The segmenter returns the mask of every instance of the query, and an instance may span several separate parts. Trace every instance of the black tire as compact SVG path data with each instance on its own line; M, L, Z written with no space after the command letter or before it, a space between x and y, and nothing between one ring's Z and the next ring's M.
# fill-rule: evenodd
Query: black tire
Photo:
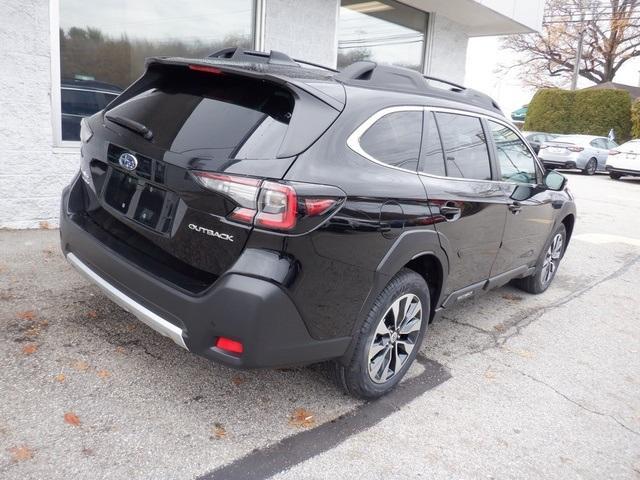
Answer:
M613 172L609 172L609 175L611 179L618 180L620 179L622 175L619 173Z
M423 277L412 270L404 268L394 276L377 298L372 308L354 340L356 344L350 359L346 364L336 360L330 366L336 383L348 394L363 399L375 399L388 393L398 384L412 364L422 344L429 320L430 308L430 298L428 286ZM370 373L370 365L374 366L383 353L386 362L387 353L382 350L370 361L369 354L374 350L374 341L379 340L376 345L384 340L385 335L376 332L385 323L390 323L389 316L393 317L392 305L405 297L407 302L416 298L421 302L421 322L418 330L412 332L413 349L394 365L394 373L387 379L381 378L374 382ZM402 356L401 351L407 342L403 340L402 329L398 328L396 338L387 351L391 357L395 355L398 359ZM403 309L408 312L413 303ZM393 358L390 359L389 366L393 363ZM394 338L392 333L388 339Z
M536 270L531 276L516 280L513 282L515 286L529 293L535 294L539 294L545 291L552 282L554 278L566 248L566 229L564 224L560 224L553 232L550 236L542 250L536 266ZM559 234L561 237L561 250L557 259L553 259L554 268L549 278L547 277L546 262L549 258L550 252L553 254L554 241Z
M593 175L596 173L598 164L596 158L590 158L582 172L585 175Z

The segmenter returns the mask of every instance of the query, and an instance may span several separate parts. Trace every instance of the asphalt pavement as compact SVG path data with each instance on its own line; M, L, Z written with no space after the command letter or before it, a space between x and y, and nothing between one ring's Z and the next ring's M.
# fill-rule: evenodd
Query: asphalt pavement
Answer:
M446 312L443 319L431 325L418 361L396 392L379 401L367 403L352 399L333 387L321 366L293 369L240 371L217 365L180 349L116 306L67 265L59 250L57 230L0 231L0 479L119 479L266 478L289 479L466 478L640 479L640 180L614 181L603 175L588 177L569 173L569 185L576 197L578 216L574 236L551 289L537 297L508 286L467 301Z

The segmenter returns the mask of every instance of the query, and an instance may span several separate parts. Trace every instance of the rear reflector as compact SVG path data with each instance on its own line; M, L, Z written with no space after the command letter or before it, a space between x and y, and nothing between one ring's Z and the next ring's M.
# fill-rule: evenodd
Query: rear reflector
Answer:
M230 339L226 337L218 337L215 346L220 349L229 352L236 354L240 354L243 353L243 343Z

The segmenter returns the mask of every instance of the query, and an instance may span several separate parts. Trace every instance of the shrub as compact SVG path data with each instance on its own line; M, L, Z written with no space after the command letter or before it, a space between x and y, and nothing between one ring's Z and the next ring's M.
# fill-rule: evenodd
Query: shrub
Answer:
M631 111L631 116L632 128L631 132L632 138L640 138L640 98L633 103Z
M524 126L524 130L557 133L573 133L572 128L571 115L573 99L573 92L554 88L555 89L542 89L537 92L529 104Z
M613 128L618 142L630 139L631 119L630 111L631 107L631 98L628 92L614 89L594 89L592 90L580 90L575 92L573 111L572 117L574 133L604 136L608 135L609 131Z
M558 89L544 89L537 92L530 103L524 128L526 130L565 134L582 134L606 136L613 127L618 142L625 141L630 138L631 128L631 98L627 91L611 89L599 89L570 91Z

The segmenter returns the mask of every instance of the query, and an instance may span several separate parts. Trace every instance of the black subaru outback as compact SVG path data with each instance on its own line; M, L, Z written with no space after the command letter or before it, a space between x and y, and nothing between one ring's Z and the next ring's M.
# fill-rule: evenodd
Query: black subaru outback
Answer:
M189 351L235 367L275 367L329 361L340 385L353 395L372 399L389 391L400 381L418 352L429 323L459 301L511 281L532 294L545 291L553 279L570 238L575 222L575 205L561 174L545 171L524 139L490 98L478 92L401 68L360 61L339 72L294 60L279 52L263 53L229 48L204 59L149 58L145 74L100 112L82 122L81 171L62 196L61 244L68 261L124 309Z

